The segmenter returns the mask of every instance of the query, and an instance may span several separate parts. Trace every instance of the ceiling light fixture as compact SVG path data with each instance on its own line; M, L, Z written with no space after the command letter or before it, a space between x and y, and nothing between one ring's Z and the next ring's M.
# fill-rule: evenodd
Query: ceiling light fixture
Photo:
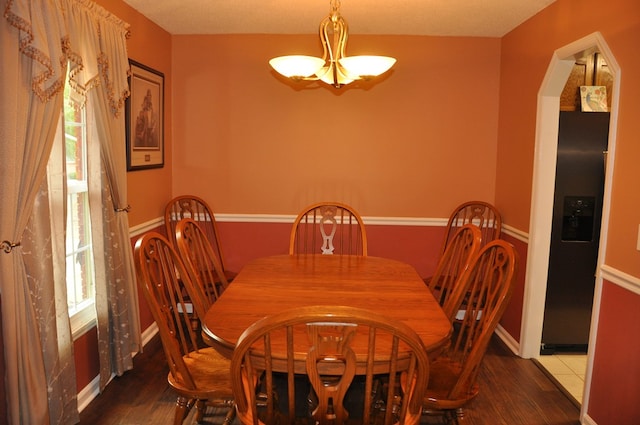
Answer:
M280 74L295 81L313 81L320 80L337 88L357 80L368 80L380 75L389 70L395 64L396 59L391 57L366 55L354 56L345 56L346 47L348 36L348 25L339 12L340 0L330 0L330 14L320 22L319 33L324 52L322 58L302 55L292 55L277 57L270 60L269 64Z

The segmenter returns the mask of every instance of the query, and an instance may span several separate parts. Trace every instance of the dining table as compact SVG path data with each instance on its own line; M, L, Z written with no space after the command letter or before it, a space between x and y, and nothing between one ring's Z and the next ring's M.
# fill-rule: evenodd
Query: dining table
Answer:
M413 329L421 339L430 357L436 356L449 340L452 326L441 307L414 268L409 264L391 259L372 256L334 255L280 255L257 258L247 263L208 311L202 322L202 332L204 341L226 357L231 358L236 343L244 331L259 319L291 308L318 305L339 305L367 309L405 323Z

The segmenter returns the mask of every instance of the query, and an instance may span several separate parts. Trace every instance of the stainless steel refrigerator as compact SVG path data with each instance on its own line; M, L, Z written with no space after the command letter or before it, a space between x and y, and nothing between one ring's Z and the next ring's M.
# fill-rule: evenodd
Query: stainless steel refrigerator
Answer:
M586 352L588 341L595 282L595 275L598 253L604 184L606 155L609 127L609 112L560 112L557 163L548 277L541 349L541 354L550 354L556 351Z

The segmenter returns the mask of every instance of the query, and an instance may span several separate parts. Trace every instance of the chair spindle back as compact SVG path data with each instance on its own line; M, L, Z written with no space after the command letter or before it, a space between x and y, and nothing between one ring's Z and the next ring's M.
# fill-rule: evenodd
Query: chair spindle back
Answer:
M440 255L443 255L444 251L458 229L468 223L474 224L480 228L482 233L482 246L495 239L500 238L502 220L499 211L492 205L486 202L480 201L470 201L459 205L452 213L448 221L445 237L441 248Z
M289 254L326 254L367 255L367 236L363 221L358 212L348 205L334 202L321 202L305 208L295 219L291 232Z
M228 283L207 236L201 226L194 219L186 218L178 222L176 228L176 241L177 247L195 290L199 296L194 300L197 316L203 317L207 310L227 287Z
M293 309L261 319L245 330L238 341L231 362L231 374L238 415L244 425L283 423L296 423L330 425L347 425L349 419L362 417L357 423L404 424L419 424L423 394L428 382L429 362L424 345L414 331L405 324L367 310L342 306L310 306ZM346 408L345 395L358 376L362 377L363 399L357 408ZM301 406L296 394L305 395Z

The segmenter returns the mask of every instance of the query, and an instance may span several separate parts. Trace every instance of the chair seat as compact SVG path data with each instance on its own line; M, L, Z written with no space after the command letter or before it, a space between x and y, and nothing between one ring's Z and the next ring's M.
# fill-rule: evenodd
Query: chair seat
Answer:
M423 409L428 415L441 414L449 421L458 424L464 417L464 406L478 394L477 377L488 344L507 306L513 291L517 257L513 246L505 241L497 239L490 242L482 248L462 274L452 297L466 298L465 314L453 323L453 332L450 343L442 356L435 359L431 364L430 380L423 401ZM457 307L452 313L459 313Z
M464 405L478 394L478 386L475 384L471 386L471 390L465 395L458 396L454 399L449 399L451 390L455 385L463 370L463 365L448 358L441 358L431 362L429 382L424 399L424 406L427 410L431 409L442 410L456 409Z
M194 390L187 388L182 381L181 377L175 377L170 372L168 375L168 382L175 390L184 395L196 399L232 399L233 395L231 389L230 366L230 361L222 356L213 348L207 347L197 351L193 351L182 357L189 370L192 377L195 382L196 389Z
M182 425L190 410L196 408L195 421L200 422L204 415L206 406L223 406L227 408L225 423L230 423L235 415L231 385L229 360L223 357L212 348L200 348L193 317L194 309L199 305L197 301L201 295L197 291L177 251L165 237L156 232L148 232L137 240L134 250L134 257L138 281L158 329L169 370L168 382L178 395L176 403L173 425Z

